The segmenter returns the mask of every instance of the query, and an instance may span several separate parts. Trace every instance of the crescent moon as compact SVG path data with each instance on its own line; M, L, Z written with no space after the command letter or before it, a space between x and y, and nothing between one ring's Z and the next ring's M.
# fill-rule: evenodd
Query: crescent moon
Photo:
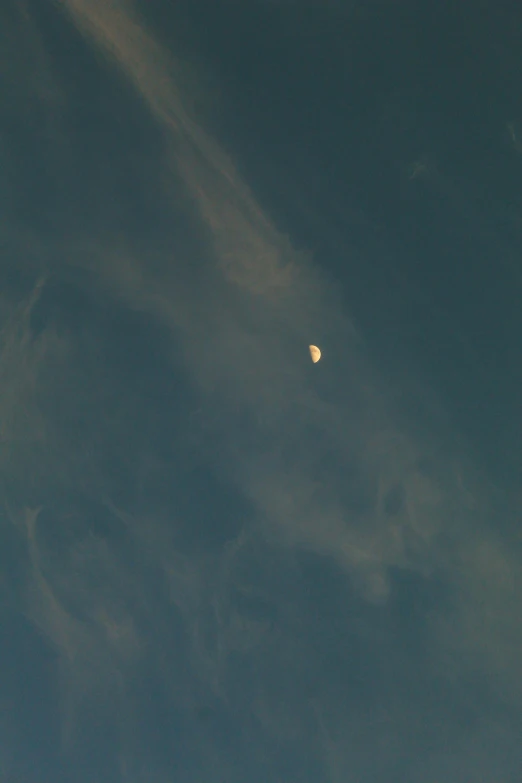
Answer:
M320 359L321 357L321 353L320 349L316 346L314 345L310 345L309 348L310 355L313 362L313 363L317 363Z

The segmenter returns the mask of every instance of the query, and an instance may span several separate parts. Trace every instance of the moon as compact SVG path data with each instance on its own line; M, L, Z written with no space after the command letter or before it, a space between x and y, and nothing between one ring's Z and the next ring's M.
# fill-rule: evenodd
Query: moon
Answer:
M317 363L320 359L321 357L321 353L320 349L316 346L314 345L310 345L309 348L310 355L313 362L313 363Z

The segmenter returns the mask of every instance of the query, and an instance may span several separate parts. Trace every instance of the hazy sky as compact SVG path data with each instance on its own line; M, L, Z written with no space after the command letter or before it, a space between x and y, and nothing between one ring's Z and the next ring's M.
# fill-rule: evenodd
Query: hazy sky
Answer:
M423 0L5 0L0 15L0 783L519 783L522 772L522 397L522 107L522 9L512 2ZM313 365L308 345L319 345L323 358Z

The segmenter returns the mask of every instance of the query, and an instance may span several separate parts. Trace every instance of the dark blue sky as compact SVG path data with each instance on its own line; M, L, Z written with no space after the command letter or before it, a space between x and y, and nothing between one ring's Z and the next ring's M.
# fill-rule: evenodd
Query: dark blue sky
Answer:
M521 772L522 688L521 389L522 111L520 104L522 12L516 3L289 0L107 2L103 0L7 0L0 13L0 242L0 782L70 783L519 783ZM321 346L322 360L312 364L308 345Z

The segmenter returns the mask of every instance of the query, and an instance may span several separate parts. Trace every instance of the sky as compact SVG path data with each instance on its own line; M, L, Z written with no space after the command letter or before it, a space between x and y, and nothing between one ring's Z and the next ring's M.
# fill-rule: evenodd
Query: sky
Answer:
M522 186L522 9L510 1L379 0L5 0L0 18L0 783L516 783L522 772L522 690L522 416ZM314 365L308 345L319 345L323 358Z

